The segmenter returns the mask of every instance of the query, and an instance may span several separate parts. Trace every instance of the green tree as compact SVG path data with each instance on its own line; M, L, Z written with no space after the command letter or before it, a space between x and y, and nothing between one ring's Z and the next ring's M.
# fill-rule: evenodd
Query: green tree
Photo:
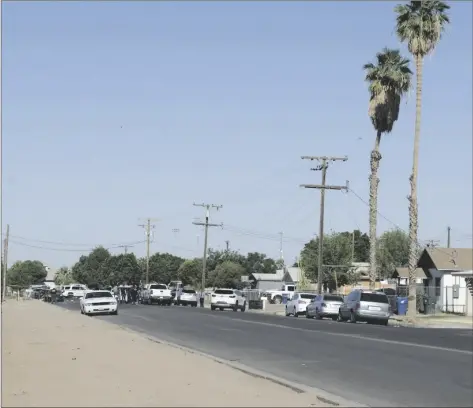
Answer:
M399 116L401 98L410 89L412 73L409 67L409 60L401 56L399 50L384 48L382 52L376 54L377 64L369 63L364 65L365 79L369 84L369 90L370 96L368 113L376 133L375 144L370 156L371 173L369 178L370 182L369 208L370 242L370 286L373 287L376 279L376 239L378 186L379 182L378 175L379 163L382 157L379 151L382 133L390 133Z
M412 1L408 4L400 4L395 7L396 19L396 31L400 41L407 44L409 52L413 55L416 67L416 115L412 173L410 177L411 192L409 198L409 227L410 249L408 268L409 272L408 312L412 318L416 313L416 273L418 246L417 236L418 232L418 215L417 192L418 166L421 120L421 111L423 76L423 59L433 51L439 42L446 26L450 21L446 11L450 8L445 2L434 0L424 0L422 1Z
M251 252L247 254L245 265L246 270L248 275L254 273L276 273L277 267L276 262L272 259L267 257L265 254L256 252Z
M323 285L331 290L333 290L349 282L351 278L352 244L352 240L351 236L343 233L337 233L333 232L324 236L323 245L323 254L324 276ZM318 276L318 237L307 243L303 249L300 256L301 264L304 269L307 278L313 282L317 282Z
M64 285L68 284L73 283L72 272L68 267L64 266L57 271L54 280L56 285Z
M246 274L245 268L241 265L237 263L230 261L225 261L218 265L214 270L209 273L209 279L213 284L214 287L238 288L241 282L241 277Z
M149 281L152 282L153 281L167 284L171 281L177 279L178 275L178 271L181 264L185 261L183 258L167 253L155 253L150 257L149 264ZM142 277L143 282L145 280L145 276L146 266L144 269L144 273Z
M101 265L111 256L110 251L100 246L96 248L87 256L84 255L80 257L79 261L72 267L72 277L74 281L78 283L82 283L88 285L97 284L100 277L101 271Z
M355 230L352 232L343 232L342 234L348 239L352 239L352 246L354 243L354 248L352 248L353 254L353 262L369 262L370 245L370 241L369 236L365 233L363 233L359 230Z
M184 285L190 285L196 288L201 288L202 270L203 268L202 263L202 259L198 258L194 258L196 259L188 260L184 261L180 266L177 273L178 279L182 281Z
M395 270L396 267L404 267L408 264L409 254L409 237L404 231L397 229L395 230L387 231L382 234L378 240L377 260L378 270L378 274L380 278L390 278Z
M220 250L214 250L210 248L208 252L207 261L207 271L213 271L219 265L224 262L229 261L240 265L246 268L247 262L246 257L236 251L230 250L218 251Z
M19 261L15 263L8 269L7 276L7 285L14 286L27 287L34 284L40 284L44 282L47 275L47 271L43 263L39 261L34 261L29 260L25 261Z
M116 266L116 270L112 274L114 281L113 283L118 284L128 284L137 285L141 279L141 270L136 258L136 256L132 253L128 253L126 254L121 254L112 258L117 259L113 260Z

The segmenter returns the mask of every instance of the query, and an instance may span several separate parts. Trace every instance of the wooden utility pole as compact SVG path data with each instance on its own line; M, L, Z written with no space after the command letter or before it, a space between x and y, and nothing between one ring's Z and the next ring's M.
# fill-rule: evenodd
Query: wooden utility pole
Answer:
M229 240L225 240L226 248L227 253L229 251L229 247L230 241Z
M202 292L206 291L205 290L206 265L207 256L208 234L208 227L219 227L217 226L223 227L223 224L213 224L209 223L210 209L213 208L218 210L224 206L220 205L208 204L203 203L199 204L193 203L194 206L203 207L206 209L205 223L199 222L193 222L194 226L195 225L205 226L204 250L203 262L202 279Z
M449 225L447 228L447 248L450 248L451 246L451 228Z
M146 276L145 283L148 284L149 282L149 266L150 248L150 244L151 230L155 228L155 225L150 224L157 219L147 218L145 224L141 224L138 226L145 228L146 242Z
M4 301L6 296L6 278L8 267L8 251L9 231L9 224L7 224L6 229L6 233L4 241L3 265L3 271L2 292L2 301Z
M318 185L308 184L302 184L301 187L321 190L320 201L319 237L318 260L318 276L317 289L319 294L322 294L323 269L323 242L324 218L325 190L343 190L347 191L349 189L347 181L345 186L326 185L326 174L329 162L347 161L349 157L313 156L302 156L301 158L305 160L317 160L320 164L315 168L310 170L322 171L322 184Z
M280 238L280 260L282 261L283 269L284 271L285 269L284 257L283 250L283 232L279 232Z
M132 245L119 245L118 248L123 248L124 250L124 254L127 254L128 252L128 248L130 248L134 246Z

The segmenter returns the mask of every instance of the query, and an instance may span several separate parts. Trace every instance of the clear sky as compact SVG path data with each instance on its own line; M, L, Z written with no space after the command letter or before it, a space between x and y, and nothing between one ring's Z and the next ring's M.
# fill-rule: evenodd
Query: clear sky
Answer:
M212 222L224 222L225 229L210 228L209 246L224 249L226 239L234 250L263 252L272 257L279 257L279 231L285 232L284 257L292 262L304 243L318 231L319 191L299 188L300 183L320 183L320 172L309 171L316 164L299 159L301 155L348 155L348 162L335 164L328 169L328 183L343 185L346 179L361 198L368 199L369 154L376 136L368 117L368 93L362 66L384 47L400 47L394 33L394 2L122 2L2 2L3 122L3 233L7 222L11 227L9 263L19 259L38 259L54 267L73 264L84 251L97 244L110 245L144 240L144 230L138 226L140 217L158 217L152 251L168 252L187 257L202 256L203 232L191 222L205 213L192 202L223 204L223 209L212 214ZM447 225L452 227L452 246L472 246L472 2L453 2L450 25L435 53L425 61L419 182L420 240L435 239L445 246ZM403 229L408 229L408 178L411 170L415 111L415 90L401 106L400 118L392 133L382 139L379 198L379 212ZM368 206L353 195L331 190L326 196L326 230L368 229ZM380 233L394 226L380 217L378 225ZM139 257L145 253L144 243L132 248Z

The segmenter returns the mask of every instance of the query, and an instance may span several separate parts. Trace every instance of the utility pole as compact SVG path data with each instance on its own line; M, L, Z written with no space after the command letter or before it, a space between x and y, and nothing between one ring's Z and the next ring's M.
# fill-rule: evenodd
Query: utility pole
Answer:
M324 218L325 190L343 190L348 191L349 187L348 180L345 186L326 185L326 174L329 162L347 161L349 157L313 156L302 156L302 160L316 160L320 163L316 168L312 168L311 170L322 171L322 184L318 185L308 184L302 184L301 187L321 190L320 201L319 237L318 260L318 280L317 284L318 288L318 293L322 294L323 268L323 242Z
M6 278L8 267L8 251L9 231L9 224L7 224L6 229L6 235L4 240L4 244L3 265L3 271L2 292L2 301L4 301L6 296Z
M229 240L225 240L226 246L226 251L228 252L229 251L229 247L230 241Z
M451 246L451 228L449 225L447 228L447 248L450 248Z
M283 248L283 232L279 232L280 238L280 260L282 261L283 269L284 271L285 269L284 259Z
M150 283L149 282L149 266L150 248L150 244L151 230L155 228L155 225L152 225L151 222L156 221L157 221L157 219L147 218L145 224L141 224L138 226L145 228L146 242L146 284Z
M213 224L209 223L210 209L214 209L218 210L224 206L220 205L208 204L203 203L199 204L193 203L194 206L199 207L204 207L206 210L205 223L199 222L193 222L194 226L195 225L205 226L204 250L203 262L202 279L202 292L206 291L205 290L206 263L207 257L208 233L208 227L219 227L217 226L223 227L223 224Z
M352 235L352 246L351 261L353 265L355 258L355 233L353 230Z
M132 245L119 245L118 248L123 248L124 250L124 254L127 254L128 252L128 248L130 248L134 246Z

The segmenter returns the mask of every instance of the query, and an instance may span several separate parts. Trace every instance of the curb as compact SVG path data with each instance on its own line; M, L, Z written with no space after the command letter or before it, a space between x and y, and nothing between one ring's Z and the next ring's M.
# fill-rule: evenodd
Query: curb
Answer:
M323 403L336 407L367 407L369 406L357 402L348 400L330 393L323 390L289 381L279 377L252 368L237 362L216 357L201 351L194 349L161 339L157 337L149 335L139 330L132 329L117 323L110 322L105 320L100 320L101 323L114 326L130 333L137 334L146 339L155 343L179 349L188 353L201 356L228 367L236 370L253 377L263 379L287 388L299 394L313 394L317 400ZM72 313L74 311L60 307L61 311ZM91 317L80 316L89 319Z

